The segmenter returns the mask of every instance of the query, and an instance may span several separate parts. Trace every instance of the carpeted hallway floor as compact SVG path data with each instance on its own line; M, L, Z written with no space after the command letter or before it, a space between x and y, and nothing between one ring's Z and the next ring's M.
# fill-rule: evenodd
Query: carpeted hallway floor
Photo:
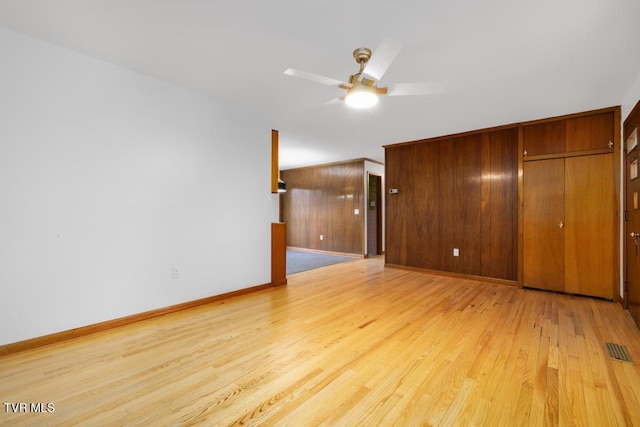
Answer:
M287 249L286 254L286 274L288 275L297 273L308 270L345 262L354 261L360 259L356 257L349 257L323 254Z

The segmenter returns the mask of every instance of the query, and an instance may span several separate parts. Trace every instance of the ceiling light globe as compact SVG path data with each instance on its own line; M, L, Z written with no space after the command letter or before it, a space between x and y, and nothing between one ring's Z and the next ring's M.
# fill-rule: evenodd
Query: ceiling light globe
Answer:
M350 107L359 109L370 108L378 103L378 95L370 91L360 90L358 91L353 91L348 94L345 99L346 104Z

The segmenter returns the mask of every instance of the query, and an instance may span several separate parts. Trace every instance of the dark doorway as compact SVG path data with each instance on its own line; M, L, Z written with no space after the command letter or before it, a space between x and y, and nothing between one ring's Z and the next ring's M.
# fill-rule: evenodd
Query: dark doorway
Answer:
M367 220L367 249L366 254L370 256L373 255L379 255L383 253L382 236L382 180L381 176L369 173L368 178Z

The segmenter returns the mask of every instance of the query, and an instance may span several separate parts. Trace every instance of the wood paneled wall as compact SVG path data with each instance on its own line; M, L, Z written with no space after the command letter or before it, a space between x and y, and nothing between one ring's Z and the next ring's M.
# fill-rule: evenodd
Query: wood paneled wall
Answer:
M287 192L281 195L281 220L287 224L287 246L334 252L357 254L364 254L364 202L364 160L357 160L348 162L285 170L281 171L281 179L287 184ZM359 214L354 213L355 208L359 210Z
M386 264L517 281L518 183L518 128L514 126L385 147L387 189L398 189L398 194L388 194L386 200ZM459 256L453 256L454 247L459 250Z

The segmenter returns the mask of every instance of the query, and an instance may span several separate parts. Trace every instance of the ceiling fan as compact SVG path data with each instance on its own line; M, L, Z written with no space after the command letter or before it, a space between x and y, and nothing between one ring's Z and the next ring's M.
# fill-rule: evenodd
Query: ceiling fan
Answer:
M444 83L399 83L384 87L378 87L377 83L383 76L402 48L402 44L385 38L374 52L367 48L359 48L353 51L353 57L359 65L359 71L349 77L348 83L313 73L290 68L283 72L287 75L307 79L319 83L340 88L346 90L346 94L339 99L344 100L347 105L354 108L369 108L376 104L380 95L394 96L407 95L427 95L440 93L444 91Z

